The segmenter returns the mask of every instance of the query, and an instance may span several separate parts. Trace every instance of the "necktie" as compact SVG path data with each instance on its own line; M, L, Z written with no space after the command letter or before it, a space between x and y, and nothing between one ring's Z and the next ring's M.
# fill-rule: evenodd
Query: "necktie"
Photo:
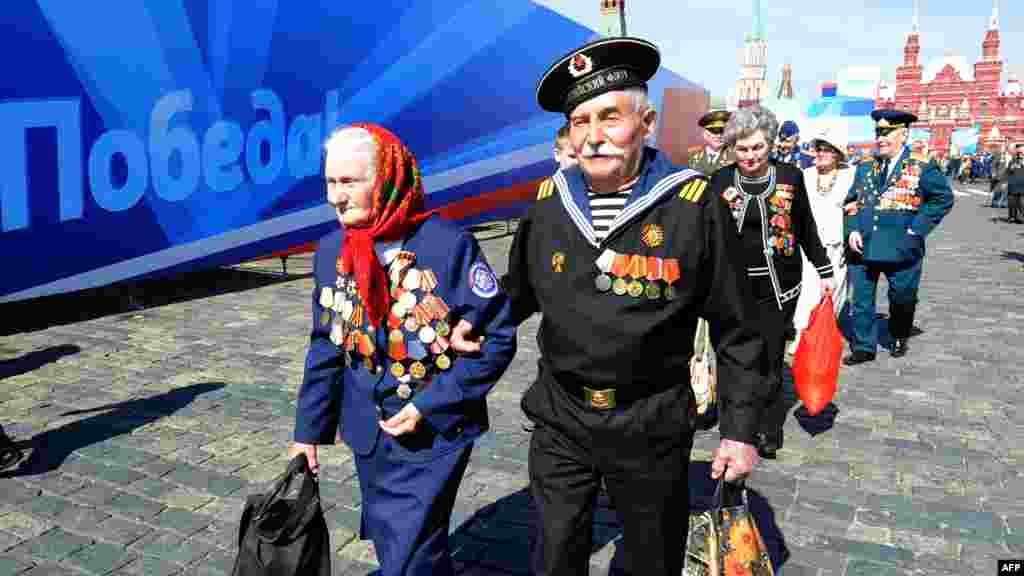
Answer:
M879 186L879 190L884 189L888 178L890 162L890 158L886 158L883 162L880 179Z

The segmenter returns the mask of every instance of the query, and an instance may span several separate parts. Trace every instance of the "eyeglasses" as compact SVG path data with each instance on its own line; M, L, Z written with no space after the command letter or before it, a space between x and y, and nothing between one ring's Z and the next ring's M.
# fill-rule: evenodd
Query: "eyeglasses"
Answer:
M886 136L895 131L901 129L898 127L875 127L875 137Z

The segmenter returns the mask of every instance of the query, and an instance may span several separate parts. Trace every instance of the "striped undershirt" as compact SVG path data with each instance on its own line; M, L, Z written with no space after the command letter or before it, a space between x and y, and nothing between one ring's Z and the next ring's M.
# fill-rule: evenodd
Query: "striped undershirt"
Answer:
M603 241L607 235L613 221L622 211L632 191L628 189L612 193L589 193L589 200L592 217L592 224L595 235L595 239L599 242Z

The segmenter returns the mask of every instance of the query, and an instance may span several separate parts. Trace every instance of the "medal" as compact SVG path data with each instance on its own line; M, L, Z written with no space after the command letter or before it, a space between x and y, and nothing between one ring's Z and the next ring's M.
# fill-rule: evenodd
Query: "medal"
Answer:
M413 309L413 313L417 320L420 325L428 325L431 320L431 316L426 307L421 304L417 304Z
M436 334L434 330L429 326L424 326L418 331L418 336L421 342L425 344L429 344L433 342L436 338Z
M321 315L320 320L321 326L325 326L329 323L331 319L331 315L329 311L324 310Z
M675 289L671 286L666 286L664 290L664 296L666 300L670 301L674 300L676 296Z
M643 226L641 238L648 247L653 248L661 246L664 240L664 229L658 224L649 223Z
M402 282L402 286L407 290L412 290L420 288L420 271L414 268L407 271L405 276Z
M399 398L403 400L407 400L411 397L412 393L412 388L406 383L401 383L398 387L396 391Z
M424 270L421 274L421 289L426 292L430 292L439 285L435 274L430 270Z
M414 315L408 315L405 319L404 326L407 331L413 333L417 331L419 327L419 323Z
M662 279L662 259L652 256L648 256L647 260L646 279L651 283Z
M451 360L445 355L440 355L435 359L435 363L440 370L446 370L450 368L451 364Z
M391 313L388 314L387 325L389 329L397 329L401 327L403 323L403 319L398 317L394 315L394 310L392 309Z
M418 339L414 338L406 341L408 357L417 360L422 360L428 356L428 352L423 343L421 343Z
M424 301L431 309L437 318L444 318L449 314L449 309L442 299L432 294L430 294L424 297Z
M340 313L343 318L348 318L352 316L354 310L354 306L352 301L346 298L341 300L340 309Z
M612 282L611 277L604 273L600 273L595 280L595 285L596 289L600 292L606 292L612 288Z
M319 300L320 307L329 309L332 308L334 300L334 293L332 289L327 286L323 286L321 292Z
M391 365L390 370L391 375L396 379L402 377L405 373L405 368L400 362L396 362Z
M414 293L406 291L399 297L399 302L402 306L407 311L413 308L417 303L417 299Z
M426 367L421 362L417 361L412 363L409 369L411 376L415 379L419 380L423 378L426 374Z
M646 297L651 300L655 300L660 299L661 291L657 284L653 283L649 283L646 287L645 292Z
M438 334L432 346L437 345L440 351L435 353L439 354L445 352L450 346L450 342L444 337Z
M439 320L434 324L434 328L437 335L443 338L447 338L450 334L450 328L447 322L443 320Z
M388 354L393 360L400 361L406 359L408 354L406 348L404 335L401 330L390 330L388 337Z
M616 277L612 284L612 289L615 294L621 296L627 294L627 284L625 280L620 277Z
M611 275L620 278L626 275L628 267L629 261L627 256L620 254L615 254L611 264L610 270Z
M414 307L422 317L424 319L420 321L425 324L439 318L434 314L434 310L424 302L420 302Z
M551 261L552 267L553 272L559 273L563 272L563 270L565 263L565 254L557 251L553 253Z
M406 291L396 282L394 282L390 289L390 294L393 301L398 301L402 295Z
M662 261L662 271L661 278L669 285L671 285L680 278L680 268L679 261L673 257Z
M644 289L642 284L639 281L635 280L629 283L628 290L629 295L636 298L640 297L644 293Z

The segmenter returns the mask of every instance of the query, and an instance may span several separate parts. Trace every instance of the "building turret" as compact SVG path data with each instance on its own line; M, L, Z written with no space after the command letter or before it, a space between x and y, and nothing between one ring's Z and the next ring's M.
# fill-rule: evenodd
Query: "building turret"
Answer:
M624 4L625 0L600 0L601 30L601 34L606 37L618 37L626 35L626 27L624 9Z

